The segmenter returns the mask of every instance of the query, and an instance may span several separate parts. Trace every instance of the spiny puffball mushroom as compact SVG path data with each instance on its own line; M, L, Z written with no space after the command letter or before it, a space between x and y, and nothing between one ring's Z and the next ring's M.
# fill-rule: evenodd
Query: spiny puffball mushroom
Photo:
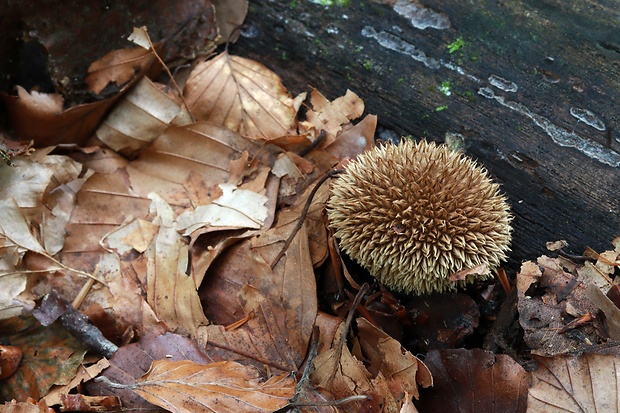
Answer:
M492 271L505 259L511 238L511 214L506 198L501 194L499 185L492 181L487 171L461 152L453 152L446 146L424 141L418 142L405 138L399 145L389 144L369 150L347 164L345 171L334 180L327 208L329 221L343 250L372 274L381 283L394 290L417 295L450 290L489 275L469 275L463 281L452 281L448 278L455 272L485 263Z

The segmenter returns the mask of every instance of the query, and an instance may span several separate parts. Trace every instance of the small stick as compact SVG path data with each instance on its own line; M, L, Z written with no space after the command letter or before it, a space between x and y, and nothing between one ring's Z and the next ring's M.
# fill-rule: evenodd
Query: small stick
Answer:
M78 294L73 301L72 304L75 309L79 309L86 296L94 284L95 280L94 278L88 278L86 282ZM98 277L98 264L97 264L93 273L93 277Z
M105 338L100 330L90 322L88 317L75 309L70 302L59 296L53 289L52 291L44 297L39 308L35 309L33 312L34 317L44 326L50 326L54 321L58 320L62 326L70 332L77 340L88 348L102 355L108 359L119 349L116 345Z
M323 141L326 136L326 134L325 130L321 130L321 131L315 140L308 146L300 151L298 155L301 157L303 157L313 150L315 148Z
M324 175L318 182L310 193L302 211L295 227L289 236L280 252L272 262L270 266L272 270L276 266L279 261L285 254L293 239L304 223L313 199L316 193L322 184L328 179L344 171L339 169L337 170L333 170Z

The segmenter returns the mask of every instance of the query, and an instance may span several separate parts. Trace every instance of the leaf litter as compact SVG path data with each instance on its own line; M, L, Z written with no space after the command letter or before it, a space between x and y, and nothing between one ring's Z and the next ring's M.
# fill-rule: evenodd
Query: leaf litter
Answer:
M278 76L261 64L225 51L197 62L180 87L156 82L162 56L187 55L180 45L168 39L154 45L141 28L139 47L114 50L90 65L86 84L95 95L116 85L117 91L100 101L65 108L63 96L18 89L18 97L3 95L17 137L34 139L39 148L33 155L28 148L12 153L0 171L3 219L0 223L1 320L4 337L24 355L16 372L0 382L6 411L44 411L48 406L115 411L121 406L144 411L277 411L284 409L306 411L526 411L553 411L558 408L605 409L618 406L603 378L617 373L618 309L613 301L614 277L620 254L620 241L614 240L615 250L583 257L545 257L524 264L516 277L515 321L524 333L522 345L531 357L516 357L530 373L509 356L462 348L485 313L477 311L501 297L496 284L474 296L429 297L405 306L384 289L371 294L355 280L360 273L336 252L324 215L332 171L342 163L373 147L377 116L364 114L364 101L351 91L331 101L316 89L292 98ZM71 336L56 322L45 328L30 316L37 302L51 293L74 300L75 309L86 313L118 349L108 362ZM234 35L239 9L231 8L218 18L221 34ZM216 41L212 36L199 48L201 56L210 54ZM427 352L426 364L409 350ZM579 386L571 386L574 374L580 374ZM70 150L59 148L58 143L75 144ZM316 281L332 283L327 289Z

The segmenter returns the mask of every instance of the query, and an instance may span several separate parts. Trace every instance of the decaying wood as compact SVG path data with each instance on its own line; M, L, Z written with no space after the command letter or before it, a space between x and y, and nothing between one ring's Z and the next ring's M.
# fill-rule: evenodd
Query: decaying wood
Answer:
M620 57L620 34L617 30L617 13L604 2L577 0L545 0L526 2L465 2L458 0L427 0L414 6L412 0L386 4L365 1L337 2L345 4L326 6L307 1L281 1L253 0L243 35L231 52L258 60L282 76L285 85L295 93L314 85L332 99L351 89L364 99L367 112L377 114L385 136L411 135L437 141L458 141L467 153L485 165L506 191L515 212L512 263L543 254L546 240L567 239L571 252L580 253L587 245L602 251L620 231L619 179L620 157L620 84L618 80Z

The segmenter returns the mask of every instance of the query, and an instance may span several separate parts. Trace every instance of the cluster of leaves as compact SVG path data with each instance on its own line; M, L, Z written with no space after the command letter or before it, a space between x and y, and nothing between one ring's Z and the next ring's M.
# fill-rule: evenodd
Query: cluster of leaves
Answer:
M575 264L568 259L543 257L523 264L512 295L525 342L541 368L528 374L513 358L483 350L454 350L477 323L476 303L462 295L427 297L408 307L415 334L427 345L425 364L375 324L372 305L377 303L363 293L340 259L323 215L329 185L320 185L339 164L372 147L377 118L370 114L354 124L364 113L364 102L351 91L331 102L317 90L293 98L275 74L257 62L222 52L170 76L168 85L156 82L167 45L153 44L145 29L136 29L130 38L139 47L114 51L92 64L86 83L95 95L114 83L121 87L113 97L63 110L62 97L18 89L17 96L3 96L18 136L33 138L39 149L32 154L28 145L0 149L9 164L0 168L2 219L0 223L0 317L4 340L23 353L16 372L0 382L6 412L46 411L47 406L86 411L140 410L265 412L286 409L305 411L505 411L546 411L617 407L619 394L609 391L609 377L617 377L618 310L601 291L609 291L620 254L620 241L613 251L595 255L597 263ZM35 303L52 292L71 301L114 343L110 359L93 353L55 321L69 306L60 299L44 311L58 314L45 321ZM341 308L345 319L319 309L315 269L322 265L345 275L350 299ZM497 325L490 335L496 348L510 354ZM590 352L582 356L567 356L574 351ZM230 33L232 28L220 26L220 33ZM355 308L366 317L353 318Z

